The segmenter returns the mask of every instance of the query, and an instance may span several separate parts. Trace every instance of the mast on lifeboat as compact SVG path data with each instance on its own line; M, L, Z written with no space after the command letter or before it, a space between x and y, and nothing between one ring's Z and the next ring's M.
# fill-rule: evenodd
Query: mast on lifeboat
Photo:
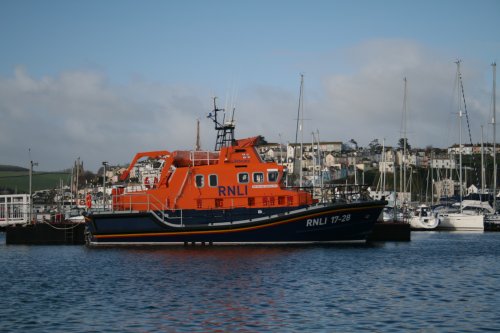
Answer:
M212 112L206 117L210 118L214 122L217 133L217 137L215 147L215 151L220 151L222 147L226 147L231 146L235 143L234 136L235 125L234 120L234 110L230 121L226 122L225 119L225 109L221 109L217 108L216 103L216 97L214 97L214 108ZM224 113L222 117L222 122L219 121L217 113L222 111Z

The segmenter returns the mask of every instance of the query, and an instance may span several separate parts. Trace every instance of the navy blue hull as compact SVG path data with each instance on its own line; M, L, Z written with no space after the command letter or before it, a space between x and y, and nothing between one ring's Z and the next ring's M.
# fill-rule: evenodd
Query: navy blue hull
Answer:
M112 213L91 214L87 218L88 240L89 244L167 244L199 242L212 243L278 243L356 241L365 240L372 229L385 204L385 200L368 202L337 205L306 207L292 211L288 209L242 209L226 211L182 211L182 225L180 215L170 214L163 220L156 214L150 212Z

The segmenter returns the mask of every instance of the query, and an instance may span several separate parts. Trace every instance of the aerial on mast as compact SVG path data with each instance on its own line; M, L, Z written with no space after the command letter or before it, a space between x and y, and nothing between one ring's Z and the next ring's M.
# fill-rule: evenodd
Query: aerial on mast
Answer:
M225 120L225 109L221 109L217 108L216 103L217 96L213 98L214 107L213 111L206 117L209 118L214 122L217 133L217 137L215 147L215 151L220 151L222 147L226 147L231 146L235 143L234 134L235 127L234 118L234 108L232 113L231 120L227 122ZM219 121L218 116L218 112L223 112L224 114L222 117L222 122Z

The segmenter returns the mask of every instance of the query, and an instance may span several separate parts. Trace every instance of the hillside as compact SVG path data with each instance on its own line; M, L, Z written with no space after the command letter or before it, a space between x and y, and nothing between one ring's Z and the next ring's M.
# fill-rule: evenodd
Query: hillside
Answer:
M17 193L29 193L29 170L27 169L16 167L10 167L18 171L5 171L4 167L8 167L10 166L0 166L0 191L6 190L10 190ZM60 172L34 172L32 180L32 191L47 189L51 189L59 187L60 181L61 179L66 186L69 182L71 175L70 173Z
M12 171L16 172L23 171L28 172L29 170L29 169L21 167L8 165L0 165L0 172L7 171Z

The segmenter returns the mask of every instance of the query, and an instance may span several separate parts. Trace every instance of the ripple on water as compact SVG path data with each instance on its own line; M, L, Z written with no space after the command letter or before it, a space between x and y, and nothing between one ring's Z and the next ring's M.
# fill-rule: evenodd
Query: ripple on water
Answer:
M97 249L75 246L6 246L0 235L0 286L4 292L0 298L0 332L63 332L74 331L97 332L261 332L292 331L391 332L492 331L500 329L496 316L500 298L497 289L500 276L500 234L413 233L411 242L356 246L231 247L117 248Z

